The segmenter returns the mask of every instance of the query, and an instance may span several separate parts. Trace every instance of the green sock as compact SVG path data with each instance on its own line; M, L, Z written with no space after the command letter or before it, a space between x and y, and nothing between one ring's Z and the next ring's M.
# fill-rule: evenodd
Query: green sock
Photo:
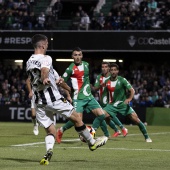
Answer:
M124 127L122 123L121 123L119 119L118 119L115 115L112 119L116 125L118 125L122 130Z
M109 125L113 130L114 128L115 133L116 131L117 133L118 129L115 124L113 120L110 120Z
M145 139L149 138L148 133L147 135L147 131L145 126L141 121L138 125L139 128L143 135L144 135Z
M103 115L97 116L94 120L92 126L95 130L97 130L105 118L105 117L104 113Z
M69 129L74 126L74 123L69 120L62 128L63 128L63 132L68 129Z
M104 119L103 121L102 121L100 126L105 136L109 137L109 133L106 122Z

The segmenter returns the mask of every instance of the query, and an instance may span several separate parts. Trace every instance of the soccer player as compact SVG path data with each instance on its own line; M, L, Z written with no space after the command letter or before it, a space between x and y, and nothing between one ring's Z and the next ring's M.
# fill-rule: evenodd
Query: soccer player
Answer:
M101 67L102 73L97 76L94 86L92 86L92 89L95 91L99 91L99 102L102 108L104 108L107 104L108 103L107 96L107 92L105 86L103 86L104 82L108 79L110 78L110 63L108 62L102 62ZM115 116L111 118L113 119L110 119L110 117L106 119L107 124L113 129L115 130L115 132L112 136L112 137L116 137L121 134L121 133L116 126L117 125L121 128L123 136L125 137L127 135L128 131L123 125L114 113L113 115ZM103 129L103 127L101 124L101 128ZM94 121L95 123L95 120Z
M125 116L127 116L136 124L137 124L144 137L146 142L152 142L152 141L148 134L145 126L141 121L133 109L129 104L130 102L133 98L135 92L133 88L129 82L124 78L120 76L118 76L119 70L119 66L116 64L111 64L110 67L110 71L111 75L110 78L105 81L106 90L107 90L109 98L108 103L103 109L105 112L106 117L114 117L115 115L115 114L119 113ZM129 97L126 97L126 90L128 90L130 92Z
M105 123L104 129L105 127L107 132L107 125L105 121L105 116L101 107L92 94L91 91L90 83L89 78L89 65L86 61L82 61L83 56L82 51L79 47L76 47L72 52L72 57L74 60L66 70L62 77L66 83L71 77L71 84L73 88L73 97L72 97L74 109L80 114L81 120L83 116L83 111L86 110L91 111L96 117L95 122L93 123L93 127L96 131L97 128L94 128L100 126L103 120ZM57 143L61 143L62 136L65 130L70 129L70 128L74 126L73 122L69 121L64 125L64 126L57 129Z
M106 143L108 138L104 136L95 140L90 134L85 124L84 124L72 105L64 98L60 94L57 87L52 63L52 59L50 56L46 55L46 51L48 47L48 39L45 35L41 34L35 34L32 38L32 42L34 49L34 54L30 57L26 63L26 71L31 81L32 88L34 92L35 97L35 101L36 107L35 106L36 113L36 117L38 122L45 130L47 134L45 138L46 149L46 153L40 162L41 165L48 165L51 158L53 154L53 149L55 141L56 129L54 125L53 113L58 113L70 120L74 123L75 129L78 133L80 135L85 139L88 144L90 150L93 151L97 149L98 147L102 146ZM62 83L62 79L58 79L58 83Z
M36 119L35 103L35 96L32 89L30 80L31 79L27 78L26 83L29 94L29 96L28 96L31 100L31 116L34 127L33 126L33 131L34 135L38 135L39 134L38 123ZM55 69L53 69L56 82L58 85L59 90L60 92L60 87L62 87L66 96L68 101L71 101L71 98L69 93L71 93L71 89L63 80L63 83L59 84L58 83L59 78L60 78L58 74ZM56 114L53 114L54 118L54 123L56 123Z

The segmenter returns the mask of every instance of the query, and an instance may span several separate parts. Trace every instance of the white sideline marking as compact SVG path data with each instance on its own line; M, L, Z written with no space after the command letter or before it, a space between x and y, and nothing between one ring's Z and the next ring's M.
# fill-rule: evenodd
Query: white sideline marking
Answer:
M44 144L46 142L38 142L36 143L29 143L25 144L11 145L12 146L31 146L35 145ZM79 137L78 139L74 139L62 140L62 142L69 142L80 141Z
M135 149L131 148L133 149L125 148L101 148L99 149L108 150L119 150L134 151L149 151L164 152L170 152L170 150L155 149ZM58 147L60 146L54 148L63 149L65 148L70 149L88 149L89 151L89 148L87 147ZM39 144L43 144L46 142L39 142L35 143L26 144L16 145L10 145L15 147L16 146L29 146ZM78 141L78 139L75 140ZM69 141L68 139L67 141ZM73 141L72 139L71 141Z
M154 149L137 149L121 148L101 148L99 149L110 150L125 150L129 151L127 150L138 151L151 151L166 152L170 152L170 150ZM12 145L10 146L15 147L30 146L42 144L45 144L45 142L38 142L36 143L30 143L24 144ZM80 141L79 137L78 139L74 139L62 140L62 142L69 142ZM87 147L68 147L66 148L73 149L90 149ZM162 135L166 134L170 134L170 132L162 132L160 133L151 133L151 135L160 135L158 134ZM142 134L128 134L128 136L137 136ZM56 148L60 148L62 149L67 147L58 147Z
M150 137L150 134L153 135L159 135L170 134L170 132L160 132L162 133L149 133L149 135ZM127 136L137 136L141 135L141 133L139 134L127 134Z

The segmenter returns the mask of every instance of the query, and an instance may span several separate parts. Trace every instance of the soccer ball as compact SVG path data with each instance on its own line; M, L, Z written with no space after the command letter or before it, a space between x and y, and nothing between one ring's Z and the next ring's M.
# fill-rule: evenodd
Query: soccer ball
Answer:
M93 127L91 126L87 126L89 125L86 126L90 133L93 139L94 138L95 138L96 133ZM80 135L79 136L79 137L81 141L86 143L85 139Z

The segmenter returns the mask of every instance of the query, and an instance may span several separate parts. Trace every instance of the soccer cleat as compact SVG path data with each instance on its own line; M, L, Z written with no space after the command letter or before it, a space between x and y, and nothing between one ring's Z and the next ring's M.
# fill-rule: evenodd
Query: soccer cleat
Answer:
M121 133L119 130L113 134L112 137L116 137L120 135Z
M56 137L56 141L59 145L61 142L61 141L63 133L60 128L57 129Z
M151 143L153 141L149 138L148 138L144 140L148 143Z
M52 149L49 149L46 154L45 154L43 159L40 161L40 165L48 165L53 154L53 153Z
M92 151L96 150L97 148L102 146L105 145L106 141L107 143L108 137L104 136L102 137L97 138L94 144L95 145L89 145L89 149Z
M123 127L122 132L123 136L125 137L128 133L128 129L124 128Z
M34 135L38 135L39 134L38 125L37 123L36 125L34 125L33 131Z

